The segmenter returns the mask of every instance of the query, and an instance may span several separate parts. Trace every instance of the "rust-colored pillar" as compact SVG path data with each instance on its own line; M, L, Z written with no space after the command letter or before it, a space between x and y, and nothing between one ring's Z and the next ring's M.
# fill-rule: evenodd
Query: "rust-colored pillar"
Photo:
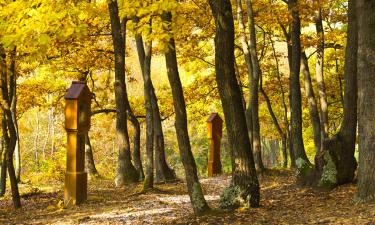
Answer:
M211 114L207 121L208 134L209 144L209 149L208 170L208 176L211 177L214 175L223 173L222 172L222 167L220 159L220 146L222 135L222 124L223 122L218 113L211 113Z
M74 81L68 90L65 96L66 101L65 112L65 128L67 132L67 161L64 192L64 202L65 206L77 205L84 202L87 198L87 174L85 170L85 133L89 131L90 125L91 103L91 93L85 82Z

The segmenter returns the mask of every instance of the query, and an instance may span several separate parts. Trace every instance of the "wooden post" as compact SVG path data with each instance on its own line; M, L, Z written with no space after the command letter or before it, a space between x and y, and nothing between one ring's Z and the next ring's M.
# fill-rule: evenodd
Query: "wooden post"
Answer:
M85 134L89 131L90 125L91 103L91 99L92 95L85 82L73 81L65 96L66 101L65 112L65 128L67 132L67 163L65 179L64 198L64 202L65 206L77 205L84 202L87 198L87 174L85 170Z
M208 171L208 176L211 177L214 175L223 173L222 172L222 167L220 159L220 144L222 136L222 125L223 121L218 114L219 113L211 113L211 114L207 121L208 132L209 146L210 144L209 150Z

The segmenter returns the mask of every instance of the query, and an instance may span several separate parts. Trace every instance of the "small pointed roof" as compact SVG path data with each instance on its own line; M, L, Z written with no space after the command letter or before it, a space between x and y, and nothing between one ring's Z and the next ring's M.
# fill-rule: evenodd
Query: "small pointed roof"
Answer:
M65 94L65 99L78 99L81 94L84 90L86 88L88 88L86 82L84 81L73 81L71 86L70 87L67 91L66 96Z
M208 122L213 122L213 120L218 119L222 122L223 122L223 121L219 115L218 113L214 112L213 114L212 112L207 121Z

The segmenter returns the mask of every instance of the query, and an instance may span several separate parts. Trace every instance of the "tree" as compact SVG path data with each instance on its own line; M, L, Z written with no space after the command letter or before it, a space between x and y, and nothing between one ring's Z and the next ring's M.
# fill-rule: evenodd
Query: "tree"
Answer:
M208 211L209 207L206 202L202 190L197 174L196 164L191 149L187 125L187 121L186 106L181 81L179 75L176 52L176 47L172 31L170 26L172 22L172 16L171 12L163 12L162 18L166 25L166 32L171 35L168 41L168 48L165 54L168 79L172 90L173 102L175 113L175 126L181 160L184 167L188 191L191 203L196 214L202 214Z
M316 0L317 10L316 14L314 18L317 36L318 36L318 41L316 49L316 77L318 92L320 99L320 110L321 114L320 118L321 122L321 134L322 140L328 137L328 131L329 127L328 120L328 106L325 87L324 74L324 46L325 42L324 37L324 29L322 19L322 0ZM318 148L318 152L322 149ZM321 146L321 144L318 145Z
M255 163L258 170L263 170L264 168L261 155L260 127L259 120L259 82L261 74L261 70L257 53L255 25L252 2L251 0L246 0L249 28L250 44L249 46L252 66L253 70L252 69L252 74L253 78L251 83L250 81L250 99L249 106L248 110L251 110L252 120L252 144L254 155Z
M365 201L375 200L375 175L374 171L375 165L375 134L373 128L375 124L374 116L375 108L375 103L373 100L375 96L375 91L374 87L375 83L375 58L374 54L375 48L375 39L374 35L375 29L374 23L375 19L375 1L368 1L360 0L357 1L358 29L358 80L358 105L359 109L358 118L359 167L358 178L358 191L357 195L360 200Z
M144 86L144 98L146 113L146 153L147 157L146 166L146 174L143 188L148 189L153 187L153 174L154 166L153 168L154 161L153 157L154 147L154 117L153 119L154 111L152 105L152 92L154 91L151 79L151 68L152 46L152 41L146 41L144 45L142 36L140 34L136 34L135 38L137 47L139 61L141 68ZM151 32L151 28L147 27L148 32ZM150 26L152 24L146 24ZM137 23L138 18L136 18Z
M117 172L116 177L116 185L121 186L127 183L137 182L139 178L138 173L133 165L131 161L129 137L127 127L126 103L127 95L125 79L125 47L122 34L121 29L121 25L118 13L118 6L116 0L108 0L108 6L111 23L113 46L114 46L115 66L115 95L117 112L116 113L116 121L117 143L119 150L119 155Z
M7 76L8 76L7 72L8 70L6 60L6 53L4 48L0 45L0 61L1 91L2 97L0 105L5 116L6 122L7 129L9 133L3 132L6 145L6 164L8 172L11 188L13 204L16 209L21 207L20 197L18 188L18 184L15 171L13 162L13 158L17 140L17 134L12 115L11 108L11 104L9 96L8 80Z
M241 98L241 94L235 74L234 65L234 25L232 13L232 7L229 0L216 1L214 0L208 0L215 20L216 29L215 42L215 58L216 80L218 87L224 113L229 142L232 153L232 182L234 186L238 186L241 191L241 197L246 201L250 201L250 205L253 207L259 206L260 195L259 190L259 186L252 152L248 150L252 149L247 130L245 114Z
M330 189L339 185L352 182L354 178L354 174L357 167L357 163L354 156L356 136L357 116L357 53L358 43L357 20L355 4L355 0L350 0L348 6L348 18L347 41L345 58L344 85L344 107L342 124L338 133L331 138L323 140L323 150L315 156L315 170L313 171L305 177L303 183L317 185Z
M296 163L300 161L299 165L304 164L310 164L305 151L304 146L302 134L302 108L301 101L300 78L300 71L301 49L300 35L301 33L301 27L297 0L289 0L288 3L289 15L290 13L292 19L291 24L291 29L290 33L291 37L291 48L288 52L288 58L291 53L290 60L291 71L290 78L290 97L291 119L291 140L292 148L294 152Z
M303 50L301 57L301 69L304 76L304 81L305 91L309 109L311 123L312 125L314 136L314 140L316 151L317 154L321 149L321 146L322 134L320 118L315 96L312 83L311 78L308 62L308 59L305 52Z

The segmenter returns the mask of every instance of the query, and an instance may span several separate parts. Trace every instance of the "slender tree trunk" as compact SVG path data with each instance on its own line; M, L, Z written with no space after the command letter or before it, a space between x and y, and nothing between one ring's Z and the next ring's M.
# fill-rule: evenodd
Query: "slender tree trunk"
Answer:
M321 149L321 145L322 133L321 126L318 109L314 92L311 79L309 67L307 58L305 52L302 52L301 59L301 69L304 76L304 81L306 96L308 102L309 112L314 135L314 140L316 152L318 154Z
M153 88L151 78L151 72L152 42L146 41L144 46L142 35L136 34L135 38L136 40L137 49L139 61L141 68L144 84L144 97L146 112L146 154L147 158L146 165L146 174L143 186L143 190L153 188L153 167L154 159L153 161L154 135L154 123L152 101L151 103Z
M5 137L7 130L5 118L4 114L3 116L2 121L2 129L1 148L0 160L1 165L0 180L0 196L4 196L6 191L6 185L7 169L6 162L7 164L6 157L6 151L7 145L5 142Z
M280 136L282 143L283 164L283 167L286 168L288 164L287 151L286 135L283 131L272 108L271 102L268 96L264 90L262 84L262 80L260 83L260 91L264 98L266 102L268 110L270 114L274 124Z
M35 162L38 168L39 168L39 151L38 147L39 137L39 107L36 112L36 127L35 131L34 146L34 154Z
M133 156L134 166L138 173L140 182L141 181L143 181L145 177L143 170L142 162L141 160L140 141L141 131L140 124L138 120L134 114L130 104L128 98L126 98L125 101L127 113L128 118L132 124L134 130L133 139ZM123 18L122 25L122 34L124 46L125 50L126 48L126 30L127 18ZM126 71L124 75L125 77L126 75Z
M242 198L246 201L250 201L250 205L253 207L259 206L260 195L259 190L259 185L254 162L253 156L249 150L252 148L247 132L246 119L241 100L241 95L236 78L234 68L234 27L231 4L229 0L215 1L217 0L209 0L216 27L215 44L215 57L216 79L225 117L225 121L230 145L233 157L232 161L234 161L232 171L232 179L233 185L238 186L242 192Z
M304 179L304 183L315 185L330 189L338 185L344 184L353 181L355 172L357 165L354 155L355 149L357 118L357 55L358 41L357 23L355 9L355 0L349 0L348 20L347 43L345 58L344 87L344 101L343 120L340 130L336 135L329 139L325 139L323 143L323 151L316 155L315 160L315 170L308 176Z
M250 85L254 83L253 70L253 66L251 61L251 57L250 53L249 46L245 33L246 33L246 28L245 28L243 12L242 4L242 0L236 0L237 17L239 32L239 39L242 46L242 48L244 55L245 61L247 66L248 74L248 79L249 85ZM249 104L247 108L246 109L246 113L245 115L246 117L248 133L250 138L251 143L252 143L253 137L252 126L253 128L252 117L251 98L252 100L251 89L250 91L249 100Z
M53 156L55 147L55 141L54 143L55 137L55 124L54 126L55 119L54 112L54 108L52 105L51 112L51 156Z
M274 44L274 42L271 37L269 37L272 49L274 59L275 59L276 68L276 72L278 83L280 87L281 96L282 98L283 112L283 116L285 128L286 132L283 133L286 134L286 139L284 144L283 142L283 147L285 143L286 147L290 141L290 133L288 115L288 109L285 98L285 93L279 67L279 63ZM294 153L290 145L289 144L289 149L288 146L290 160L292 169L293 168L295 168L295 160ZM285 34L287 39L288 38L288 34Z
M132 124L134 130L133 141L133 157L134 165L139 175L139 180L143 180L145 178L144 174L143 169L141 158L140 144L140 140L141 130L140 125L138 120L134 114L130 106L129 102L126 102L127 106L128 112L127 110L128 118Z
M357 0L358 24L358 104L359 109L358 120L359 165L358 191L357 196L362 201L375 201L375 174L374 170L375 166L375 134L374 130L375 122L374 116L375 108L375 104L374 99L375 95L375 91L374 87L375 83L375 54L374 56L375 48L375 28L374 24L375 18L375 2L371 1Z
M250 85L250 92L251 100L249 104L251 108L252 114L252 122L253 130L252 128L253 135L252 144L256 168L261 171L265 168L262 161L261 150L260 132L259 113L259 82L261 74L261 70L257 54L256 39L255 25L252 4L252 0L246 0L247 9L248 17L250 42L250 46L249 46L253 71L253 81Z
M172 14L169 12L164 12L162 16L163 21L170 25L166 29L166 31L171 33L171 37L168 43L168 49L165 54L167 71L169 81L172 91L173 101L175 112L175 126L180 153L180 157L184 167L188 191L189 195L195 214L202 214L208 211L209 207L206 202L197 174L196 164L191 149L187 125L187 117L185 99L184 100L183 90L179 75L176 53L176 48L170 24L172 23Z
M296 161L299 160L302 162L299 164L305 164L310 165L310 163L305 152L302 134L302 106L301 101L300 78L300 70L301 50L300 35L301 33L299 12L297 8L297 0L288 0L288 6L289 12L292 18L291 27L291 63L290 86L290 94L291 116L291 137L292 147L295 155Z
M126 105L127 93L125 79L125 47L121 30L121 25L118 13L118 6L116 0L109 0L108 5L111 23L112 37L115 55L115 81L114 85L115 93L116 111L117 109L116 122L117 143L119 151L118 165L115 183L118 186L122 186L128 183L137 182L139 178L138 173L131 161L130 144L127 125L127 112Z
M329 127L328 120L328 106L325 87L324 76L324 42L325 44L324 35L324 30L322 20L322 11L321 0L317 0L318 9L315 18L314 17L318 39L317 49L316 54L317 55L316 60L316 77L319 95L320 99L321 123L321 135L323 139L328 137L328 131Z
M48 142L50 138L50 134L51 118L51 114L50 116L51 112L49 108L48 110L48 114L47 127L47 131L46 135L42 149L43 156L45 157L45 154Z
M14 208L19 209L21 206L20 197L18 188L18 184L14 167L13 162L13 158L16 144L17 140L17 134L12 117L11 106L11 102L9 96L8 82L7 78L6 55L4 50L1 45L1 53L0 51L1 57L0 61L1 75L1 87L2 99L1 106L3 113L6 117L6 125L9 132L9 137L7 133L4 138L7 139L9 144L7 145L6 152L7 168L11 187L12 197Z
M89 175L93 177L99 176L98 172L96 168L94 159L93 154L92 147L88 131L85 135L85 151L86 165L86 169Z

